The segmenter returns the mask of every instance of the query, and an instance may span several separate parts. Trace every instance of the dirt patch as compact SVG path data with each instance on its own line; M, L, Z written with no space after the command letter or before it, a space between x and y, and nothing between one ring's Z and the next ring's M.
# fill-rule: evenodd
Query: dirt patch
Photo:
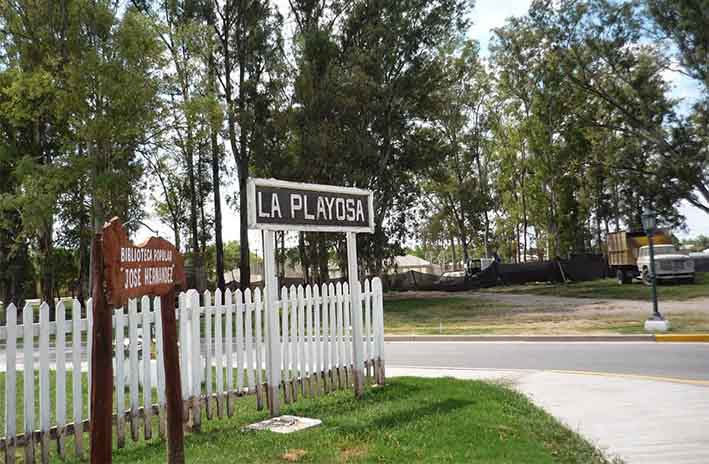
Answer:
M340 459L339 457L340 462L349 462L352 460L357 459L366 455L368 451L366 447L361 446L357 447L348 447L340 449Z
M285 453L281 455L281 459L288 462L297 462L303 457L307 454L307 451L303 449L288 449Z
M499 294L475 292L465 294L465 295L507 305L516 309L535 310L539 312L553 312L558 311L571 312L578 315L592 316L597 315L607 315L611 313L617 313L634 314L647 313L652 306L651 302L647 301L612 299L598 299L563 297L520 294ZM664 313L703 313L709 315L709 297L701 297L684 301L660 300L660 310Z

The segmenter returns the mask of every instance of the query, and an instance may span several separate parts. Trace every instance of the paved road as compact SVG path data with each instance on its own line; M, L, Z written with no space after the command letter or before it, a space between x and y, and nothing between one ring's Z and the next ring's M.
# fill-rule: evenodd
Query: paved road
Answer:
M709 381L709 343L602 342L415 342L391 342L386 344L385 351L388 366L493 369L573 370L676 378Z

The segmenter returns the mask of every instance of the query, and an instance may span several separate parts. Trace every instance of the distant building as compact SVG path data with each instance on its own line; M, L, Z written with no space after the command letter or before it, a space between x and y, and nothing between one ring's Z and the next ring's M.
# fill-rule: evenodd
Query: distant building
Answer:
M389 273L402 273L412 271L429 274L435 274L440 272L439 267L434 265L428 261L413 255L407 255L403 256L396 256L393 260L389 268Z

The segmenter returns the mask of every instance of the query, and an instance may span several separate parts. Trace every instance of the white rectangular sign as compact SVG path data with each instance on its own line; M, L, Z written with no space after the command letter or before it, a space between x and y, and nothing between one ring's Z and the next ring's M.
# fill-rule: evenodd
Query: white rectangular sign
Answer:
M256 229L336 232L365 232L372 233L374 229L374 220L373 197L371 191L355 188L316 184L308 184L268 179L250 178L247 187L249 228Z

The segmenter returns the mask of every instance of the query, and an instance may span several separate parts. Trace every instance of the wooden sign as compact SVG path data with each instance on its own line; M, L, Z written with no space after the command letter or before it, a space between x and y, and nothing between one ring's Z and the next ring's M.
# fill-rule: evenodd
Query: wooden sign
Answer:
M121 306L129 299L147 295L160 296L167 410L167 462L171 464L184 464L183 421L183 410L175 309L175 287L185 286L186 282L183 259L176 247L164 239L152 237L138 246L132 243L118 218L113 218L94 239L92 245L95 258L92 271L94 279L93 300L94 321L91 360L92 365L91 412L91 464L110 464L112 460L112 403L113 399L112 344L112 310L109 305Z
M247 190L249 202L249 227L254 229L338 232L373 232L374 221L373 197L371 191L354 188L315 184L307 184L268 179L251 178L248 182Z
M145 295L163 296L174 290L176 286L184 288L186 284L186 279L184 267L184 259L174 245L162 238L152 237L140 244L135 245L129 240L126 230L117 218L113 218L103 230L103 250L106 284L108 291L108 303L115 305L122 305L130 298L135 298Z

